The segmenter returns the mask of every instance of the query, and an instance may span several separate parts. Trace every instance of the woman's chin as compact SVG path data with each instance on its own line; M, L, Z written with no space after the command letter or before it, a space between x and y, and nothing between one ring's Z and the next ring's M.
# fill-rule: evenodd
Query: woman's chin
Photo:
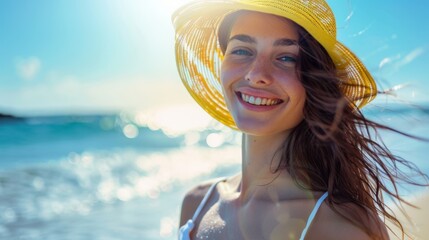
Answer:
M256 136L269 136L277 134L285 131L285 129L275 128L273 128L272 124L265 124L260 122L252 121L237 121L236 123L239 130L243 132L245 134Z
M283 121L284 122L279 121L275 121L274 119L269 118L263 119L252 117L242 117L234 116L234 118L237 128L244 133L249 135L260 136L269 136L281 134L285 134L289 132L298 125L303 119L293 119L293 121L287 121L289 122Z

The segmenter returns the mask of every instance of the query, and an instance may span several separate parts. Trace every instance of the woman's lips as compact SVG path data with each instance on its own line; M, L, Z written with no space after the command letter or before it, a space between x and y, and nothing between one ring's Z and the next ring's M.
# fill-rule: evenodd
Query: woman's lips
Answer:
M236 92L237 97L244 107L249 110L254 111L268 111L273 109L277 107L282 103L284 102L283 100L278 98L266 97L258 96L247 93L240 92Z
M239 92L238 93L240 98L245 102L253 105L260 106L268 106L277 105L284 101L280 100L282 99L264 97L254 96L252 95Z

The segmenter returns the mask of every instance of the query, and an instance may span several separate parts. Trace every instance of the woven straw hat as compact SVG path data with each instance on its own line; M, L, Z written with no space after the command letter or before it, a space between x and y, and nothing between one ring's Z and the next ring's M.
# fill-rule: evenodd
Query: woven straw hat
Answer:
M376 83L361 61L346 47L336 40L336 25L334 16L328 4L323 0L197 0L177 9L172 18L176 34L176 61L179 74L185 86L197 103L213 117L225 125L237 129L234 121L225 104L220 83L220 67L223 55L218 42L218 29L226 15L241 10L248 10L277 15L290 19L304 28L325 48L336 65L337 69L346 73L345 85L341 86L345 95L354 102L359 109L372 100L377 93Z

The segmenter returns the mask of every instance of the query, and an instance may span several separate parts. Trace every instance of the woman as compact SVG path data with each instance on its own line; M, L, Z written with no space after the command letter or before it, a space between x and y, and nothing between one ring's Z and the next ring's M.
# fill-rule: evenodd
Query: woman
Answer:
M201 0L189 4L176 11L173 17L176 33L176 54L179 73L187 89L198 103L212 116L224 124L243 133L242 152L242 172L235 176L202 184L188 192L182 204L180 239L389 239L386 228L379 215L394 222L402 229L400 222L391 214L382 199L382 192L402 201L397 192L386 187L385 178L394 186L398 180L410 180L401 174L395 164L403 164L419 174L423 174L406 161L394 155L383 145L375 141L377 128L389 129L365 118L359 110L376 96L377 90L375 82L359 59L348 49L336 40L335 18L324 0L272 0L260 1L226 0Z

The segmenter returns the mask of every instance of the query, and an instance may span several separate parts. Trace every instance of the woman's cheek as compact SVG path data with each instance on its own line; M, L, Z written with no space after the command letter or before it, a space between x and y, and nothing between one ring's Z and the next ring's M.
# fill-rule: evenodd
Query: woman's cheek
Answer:
M231 80L232 78L233 80L233 67L232 69L229 63L224 61L221 66L221 73L220 78L222 86L225 89L229 84Z

